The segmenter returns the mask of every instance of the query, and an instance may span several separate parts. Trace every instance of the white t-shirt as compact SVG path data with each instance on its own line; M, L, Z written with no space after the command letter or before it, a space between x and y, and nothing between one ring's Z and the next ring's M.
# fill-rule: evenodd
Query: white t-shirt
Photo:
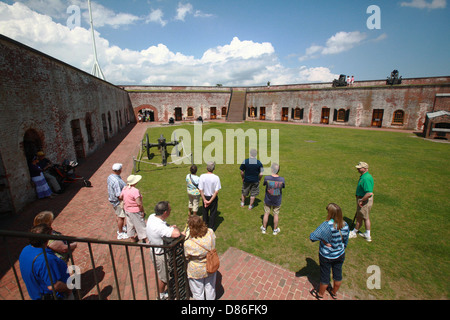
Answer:
M173 232L174 228L169 226L166 222L159 218L154 214L150 215L147 221L146 231L150 244L155 245L164 245L162 237L171 237ZM155 248L155 254L162 254L165 250L162 248Z
M202 190L205 196L211 196L217 191L221 189L220 178L216 175L211 173L201 174L199 181L199 190Z

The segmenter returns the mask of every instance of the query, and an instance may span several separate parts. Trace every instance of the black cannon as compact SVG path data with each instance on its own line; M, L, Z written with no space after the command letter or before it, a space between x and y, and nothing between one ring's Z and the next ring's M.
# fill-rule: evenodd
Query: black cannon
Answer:
M348 84L347 85L346 75L342 74L339 77L339 79L334 79L332 85L334 87L347 86Z
M147 153L148 159L149 159L153 158L153 154L150 153L150 149L153 147L158 147L161 153L162 159L162 165L165 166L167 165L167 157L168 155L167 150L167 146L176 146L181 142L179 141L166 142L166 140L162 133L156 142L158 143L150 143L148 134L147 134L142 142L143 148L147 149Z
M387 77L386 84L389 85L395 85L400 84L402 83L402 79L401 75L399 78L399 74L398 70L393 70L391 73L390 77Z

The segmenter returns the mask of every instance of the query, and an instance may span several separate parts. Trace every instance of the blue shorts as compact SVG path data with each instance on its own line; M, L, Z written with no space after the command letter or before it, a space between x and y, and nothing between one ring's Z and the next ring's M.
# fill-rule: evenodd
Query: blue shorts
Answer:
M330 284L330 272L332 271L334 281L342 281L342 268L345 258L345 252L341 256L335 259L330 259L326 258L319 254L320 270L320 283L325 284Z

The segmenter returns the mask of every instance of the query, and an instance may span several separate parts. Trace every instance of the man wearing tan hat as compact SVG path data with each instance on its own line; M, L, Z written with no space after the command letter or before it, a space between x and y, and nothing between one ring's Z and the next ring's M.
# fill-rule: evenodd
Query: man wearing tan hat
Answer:
M356 200L357 204L356 215L356 225L354 229L349 233L349 238L355 238L358 233L363 237L369 242L371 241L371 237L370 233L371 225L369 214L373 203L373 195L374 181L372 175L368 171L370 166L365 162L360 162L355 166L360 174L360 176L356 190ZM364 221L366 232L364 233L359 233L359 229Z

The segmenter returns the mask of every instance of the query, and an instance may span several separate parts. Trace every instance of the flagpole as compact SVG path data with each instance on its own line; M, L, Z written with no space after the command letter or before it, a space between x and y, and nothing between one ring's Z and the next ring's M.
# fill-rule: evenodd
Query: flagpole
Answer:
M95 39L95 35L94 31L92 13L90 0L88 0L89 13L90 17L90 22L92 38L94 57L94 65L91 73L95 76L104 80L105 80L104 74L103 73L100 67L98 62L96 46Z

